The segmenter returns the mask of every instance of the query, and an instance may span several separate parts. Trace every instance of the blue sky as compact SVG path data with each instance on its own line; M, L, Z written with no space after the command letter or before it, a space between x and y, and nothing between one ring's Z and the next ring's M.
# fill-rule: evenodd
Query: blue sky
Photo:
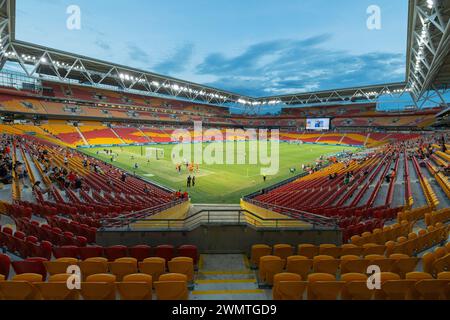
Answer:
M125 1L109 0L17 0L17 24L16 35L18 39L180 78L252 96L263 96L312 91L400 81L404 81L407 25L407 0L189 0L129 0ZM70 5L78 5L81 10L81 30L67 30L66 25L67 16L66 9ZM381 30L370 30L366 27L367 7L374 4L381 8Z

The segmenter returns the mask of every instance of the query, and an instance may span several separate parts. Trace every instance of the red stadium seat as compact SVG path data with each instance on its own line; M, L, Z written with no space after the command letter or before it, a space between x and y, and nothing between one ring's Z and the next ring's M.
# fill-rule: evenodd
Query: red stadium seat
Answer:
M119 258L126 257L127 255L127 247L122 245L116 245L110 247L104 248L104 253L106 258L110 261L114 261Z
M99 246L88 246L86 247L80 247L79 250L80 259L83 260L85 260L89 258L99 257L103 257L103 251L104 251L103 247Z
M53 247L52 252L53 250L53 255L54 255L56 259L63 258L74 258L78 259L79 255L79 248L76 246L62 246L60 247Z
M9 275L10 269L11 260L10 260L9 256L8 256L4 254L0 254L0 275L2 275L7 279Z
M137 259L139 263L141 261L142 261L146 258L150 257L151 255L151 247L146 245L138 245L136 246L128 248L129 256Z
M199 255L197 247L193 245L183 245L179 247L178 246L177 253L178 251L178 256L189 257L193 259L194 266L195 265L197 265Z
M44 282L45 280L47 275L47 271L43 263L46 259L40 260L42 259L36 258L28 258L27 260L21 261L14 261L11 263L14 270L16 274L33 273L42 275L43 279Z
M174 246L170 245L160 245L155 248L155 256L158 257L164 258L166 261L167 262L171 260L174 256L174 250L175 252Z

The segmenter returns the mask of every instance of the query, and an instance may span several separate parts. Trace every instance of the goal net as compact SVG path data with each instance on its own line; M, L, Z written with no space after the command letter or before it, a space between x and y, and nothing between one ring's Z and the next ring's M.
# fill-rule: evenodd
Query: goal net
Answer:
M146 157L152 159L163 159L164 157L164 149L151 147L152 148L146 148Z

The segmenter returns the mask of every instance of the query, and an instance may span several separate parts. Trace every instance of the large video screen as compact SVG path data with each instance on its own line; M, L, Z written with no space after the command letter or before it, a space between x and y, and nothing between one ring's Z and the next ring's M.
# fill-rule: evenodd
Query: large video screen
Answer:
M306 128L308 130L315 130L319 131L328 130L330 129L330 119L328 118L317 118L315 119L307 119L307 123Z

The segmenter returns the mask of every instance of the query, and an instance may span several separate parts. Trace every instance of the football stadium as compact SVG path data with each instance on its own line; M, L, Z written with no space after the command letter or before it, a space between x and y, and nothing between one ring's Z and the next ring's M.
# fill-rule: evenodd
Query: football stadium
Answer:
M347 43L326 36L316 39L312 28L302 28L300 41L269 41L254 45L234 60L226 53L210 53L191 76L186 67L193 64L195 50L180 50L171 63L163 61L154 67L144 66L164 43L147 43L146 33L156 32L153 25L141 30L139 18L164 11L164 5L155 0L153 13L134 8L135 18L116 25L102 25L102 12L95 13L102 31L83 24L83 38L98 32L97 47L72 41L78 25L91 16L96 7L81 0L79 6L64 2L62 15L67 21L67 36L43 21L40 7L27 12L20 0L2 0L0 10L0 300L225 300L450 300L450 108L450 0L401 0L401 12L389 1L379 1L381 8L362 1L335 2L328 10L362 2L360 28L369 35L386 26L389 36L378 37L373 52L347 55L342 48L356 42L365 47L365 39L352 39L351 26L321 20L316 22L348 34ZM272 34L244 28L235 33L230 27L231 39L224 35L221 40L232 48L249 35L259 40ZM165 38L172 37L169 22L183 30L182 12L166 8L166 16L154 22L167 27ZM120 61L112 43L107 43L109 28L115 32L114 42L142 39L127 46L134 51ZM271 0L255 9L270 23ZM306 1L304 14L314 17L320 2ZM286 20L277 23L289 27L294 9L286 7ZM225 22L215 11L213 29ZM39 16L41 25L30 27L31 16ZM187 39L195 25L176 36ZM383 48L398 47L398 53L382 53ZM54 2L49 2L46 14L52 18ZM213 71L222 74L217 81L208 80ZM120 14L120 6L114 1L110 10ZM128 14L137 1L131 1L122 15ZM239 11L231 2L222 9ZM41 33L41 38L31 39L25 35Z

